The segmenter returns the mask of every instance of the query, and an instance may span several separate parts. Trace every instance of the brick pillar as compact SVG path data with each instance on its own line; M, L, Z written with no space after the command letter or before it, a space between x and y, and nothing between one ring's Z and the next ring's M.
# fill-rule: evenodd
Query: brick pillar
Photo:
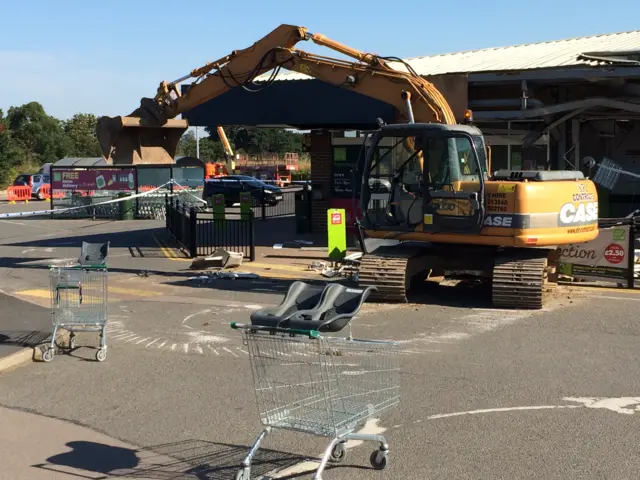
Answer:
M330 205L329 201L332 193L332 154L331 135L329 131L323 130L311 131L310 160L311 158L311 180L314 188L319 188L322 193L323 200L318 200L312 199L312 228L314 233L327 231L327 211Z

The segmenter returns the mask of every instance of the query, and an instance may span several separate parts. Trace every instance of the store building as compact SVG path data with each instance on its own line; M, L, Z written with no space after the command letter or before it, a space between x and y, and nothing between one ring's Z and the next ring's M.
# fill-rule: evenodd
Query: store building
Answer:
M640 174L640 30L524 45L406 59L419 75L467 74L469 107L473 110L475 122L483 131L492 151L492 169L580 169L590 174L583 160L589 156L599 162L605 156L629 172ZM270 86L254 94L239 87L184 114L192 126L227 125L282 126L310 131L310 151L312 162L312 182L317 186L318 198L315 203L321 228L328 207L339 206L351 209L353 193L350 169L357 158L362 139L360 132L375 129L377 117L391 124L396 116L394 106L294 72L282 72ZM640 206L640 179L622 175L611 192L602 191L602 216L623 216Z

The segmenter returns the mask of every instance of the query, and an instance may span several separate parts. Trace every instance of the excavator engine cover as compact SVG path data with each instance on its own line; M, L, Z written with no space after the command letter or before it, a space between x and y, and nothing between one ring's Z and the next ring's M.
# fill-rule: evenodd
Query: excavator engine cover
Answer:
M97 124L97 135L103 155L107 161L115 165L148 164L173 164L178 144L180 139L188 127L188 122L184 120L172 119L164 119L154 114L147 109L143 107L138 109L129 116L109 117L99 117Z

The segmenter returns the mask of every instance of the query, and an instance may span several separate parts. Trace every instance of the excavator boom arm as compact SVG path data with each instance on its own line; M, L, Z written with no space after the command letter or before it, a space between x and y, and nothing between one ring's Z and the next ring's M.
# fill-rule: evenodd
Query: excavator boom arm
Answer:
M459 116L466 107L466 76L462 82L448 82L449 102L435 84L421 77L405 64L407 72L392 68L386 59L370 53L364 53L334 41L320 34L310 34L305 27L281 25L249 48L238 50L214 62L209 63L172 82L161 82L155 98L142 98L140 107L126 117L101 117L98 122L98 136L105 158L113 159L113 163L172 163L179 139L188 126L187 121L174 118L236 87L248 88L260 75L281 68L299 72L332 84L378 99L396 107L405 121L431 122L456 124L456 112ZM292 48L301 40L310 40L354 59L355 61L342 60L308 53ZM179 83L190 78L196 79L184 94L179 90Z

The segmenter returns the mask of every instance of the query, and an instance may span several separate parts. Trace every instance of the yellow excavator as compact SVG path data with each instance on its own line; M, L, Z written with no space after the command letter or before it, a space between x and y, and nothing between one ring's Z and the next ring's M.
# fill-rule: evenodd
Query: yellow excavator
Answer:
M179 138L189 124L175 117L235 87L249 88L258 76L272 71L268 84L282 67L380 100L397 107L398 123L380 126L363 143L363 160L359 166L361 218L356 222L362 238L386 240L388 244L363 253L358 273L358 283L363 286L374 285L379 288L371 299L406 302L410 286L431 276L489 278L492 282L492 303L499 308L542 308L557 246L588 241L598 236L598 200L595 185L578 171L491 171L490 151L480 130L472 124L472 114L467 108L467 76L437 76L422 78L402 59L364 53L297 26L282 25L248 48L239 50L195 70L173 82L161 82L155 98L142 98L140 107L127 117L100 118L97 133L105 158L117 164L172 162ZM301 40L310 40L356 60L350 61L312 54L293 48ZM179 91L179 83L191 78L195 79L184 95Z

